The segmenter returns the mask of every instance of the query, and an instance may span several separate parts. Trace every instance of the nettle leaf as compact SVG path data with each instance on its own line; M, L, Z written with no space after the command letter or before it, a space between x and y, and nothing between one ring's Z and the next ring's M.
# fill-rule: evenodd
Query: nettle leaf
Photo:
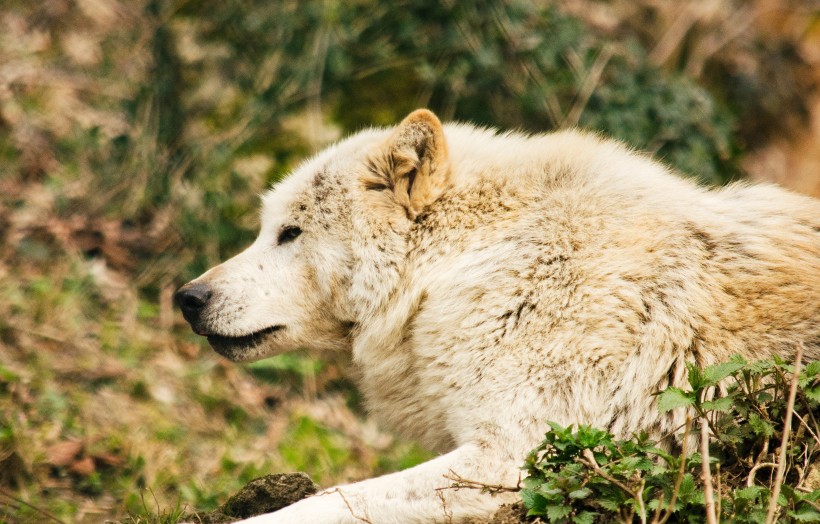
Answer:
M682 478L678 494L678 499L682 502L689 502L692 496L695 492L695 487L693 475L687 472Z
M751 373L756 374L764 374L768 372L772 369L773 365L772 361L766 360L762 360L758 361L754 361L748 365L748 369Z
M803 495L803 500L814 502L816 502L819 498L820 500L820 489L816 489L812 491Z
M820 522L820 512L814 509L807 505L803 505L801 508L795 511L789 511L788 515L798 522Z
M695 397L694 392L685 392L679 388L671 387L660 393L658 400L658 408L660 413L665 413L677 408L693 406L695 403Z
M593 524L598 513L587 511L583 511L573 517L572 521L576 524Z
M569 493L569 499L583 499L587 497L592 494L592 490L588 488L580 488Z
M526 489L519 492L521 498L526 508L528 508L528 515L543 515L548 501L541 495Z
M603 508L610 511L618 511L620 507L619 501L615 501L608 498L601 498L597 500L596 499L596 503Z
M756 398L757 402L762 404L765 403L771 402L774 398L770 393L763 391L758 394Z
M545 483L536 491L548 499L553 499L557 495L563 494L563 490L559 488L553 487L549 484Z
M787 484L783 484L781 487L781 494L785 496L789 501L799 501L803 499L802 493L796 490L791 486Z
M809 377L813 377L820 374L820 361L812 361L807 365L805 369L804 374Z
M723 397L710 401L706 401L701 404L702 408L709 411L730 412L733 405L734 398L730 397Z
M804 389L804 393L807 398L816 402L820 402L820 384L819 386Z
M697 365L690 363L686 364L688 379L690 385L694 391L698 391L702 389L705 385L705 379L701 370Z
M536 477L530 476L523 479L522 483L524 490L536 491L542 486L543 480Z
M767 489L761 486L754 485L749 487L738 490L735 493L735 499L754 500L761 494L768 491Z
M626 457L622 459L619 465L619 470L647 470L651 468L652 462L648 458L640 456L634 456L630 457Z
M556 520L564 518L568 516L572 510L572 506L563 505L551 505L546 507L546 515L548 519L552 520Z
M576 436L579 447L592 449L600 445L608 445L612 439L612 435L605 431L581 424L578 429L577 436Z
M707 367L703 371L703 375L704 385L709 386L713 386L733 373L743 368L747 363L742 359L738 360L734 359L729 362L719 364Z
M760 435L767 437L771 437L774 433L775 429L772 423L763 419L756 413L751 413L748 419L749 425L751 427L755 434Z

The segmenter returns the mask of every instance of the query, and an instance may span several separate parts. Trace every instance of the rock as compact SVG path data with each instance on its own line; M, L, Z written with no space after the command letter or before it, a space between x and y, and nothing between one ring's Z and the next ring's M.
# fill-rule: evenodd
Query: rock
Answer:
M258 515L276 511L311 495L318 491L318 486L303 472L287 474L282 473L269 475L252 480L228 499L226 503L213 512L186 517L182 520L205 524L221 524L228 523Z

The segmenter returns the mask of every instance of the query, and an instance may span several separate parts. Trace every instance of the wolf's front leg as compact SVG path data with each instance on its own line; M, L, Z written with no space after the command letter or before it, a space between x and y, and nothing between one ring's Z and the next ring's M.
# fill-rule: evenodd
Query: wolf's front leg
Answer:
M515 486L520 478L520 468L510 454L491 446L463 445L451 452L407 470L352 484L331 488L274 513L255 517L244 522L248 524L342 524L362 524L458 522L467 517L489 517L501 504L513 502L517 496L510 492L495 494L484 493L481 489L453 488L454 479L461 478L489 485Z

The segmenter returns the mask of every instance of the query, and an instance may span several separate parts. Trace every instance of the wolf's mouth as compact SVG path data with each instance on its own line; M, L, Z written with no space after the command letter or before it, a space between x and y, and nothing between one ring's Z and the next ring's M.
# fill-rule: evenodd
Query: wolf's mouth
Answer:
M247 335L235 337L211 334L206 335L209 343L216 352L225 357L231 360L246 360L254 355L247 354L262 345L276 332L284 329L284 325L274 325Z

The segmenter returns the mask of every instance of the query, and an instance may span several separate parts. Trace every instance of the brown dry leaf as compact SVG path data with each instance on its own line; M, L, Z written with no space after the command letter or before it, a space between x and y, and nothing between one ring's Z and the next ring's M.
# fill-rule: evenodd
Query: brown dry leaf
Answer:
M67 440L53 445L46 450L46 463L59 467L69 465L81 452L83 448L83 443L78 440Z
M69 469L73 472L81 475L86 476L90 475L96 471L94 460L89 456L85 456L85 457L72 463Z
M123 465L126 461L121 457L111 453L103 452L101 453L95 453L91 454L91 458L93 459L96 464L104 465L112 467L117 467Z

